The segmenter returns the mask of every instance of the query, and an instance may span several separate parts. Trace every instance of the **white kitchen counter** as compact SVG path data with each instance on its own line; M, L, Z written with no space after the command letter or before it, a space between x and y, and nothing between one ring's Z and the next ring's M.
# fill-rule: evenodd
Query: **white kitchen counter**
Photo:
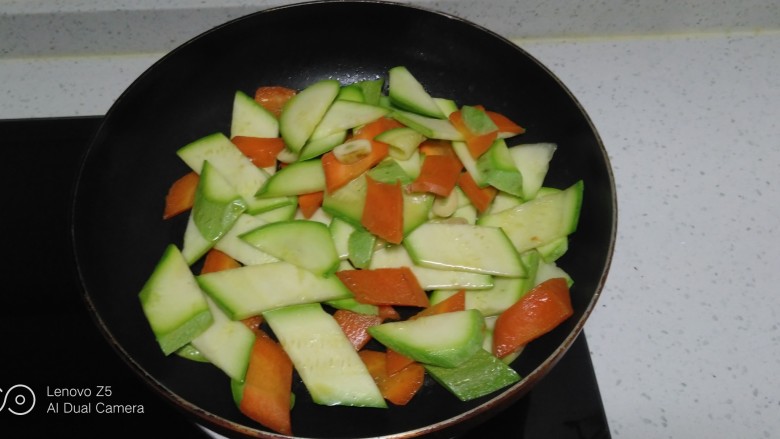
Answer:
M740 3L744 9L721 5L727 13L718 15L705 7L671 21L645 16L636 25L608 26L596 19L586 26L560 2L534 6L535 15L560 24L547 34L520 26L528 34L510 34L512 28L496 16L463 9L460 2L426 2L441 9L455 5L462 14L511 38L552 70L572 91L589 113L609 152L617 183L619 210L617 247L605 290L585 329L613 438L780 438L780 252L780 12L775 2ZM0 119L104 114L123 89L166 51L202 30L181 24L168 40L160 37L141 48L123 43L113 50L91 48L86 35L121 34L121 25L101 14L102 25L61 46L44 44L40 36L29 46L20 43L19 27L0 41ZM21 10L18 3L0 1L0 23L11 23L15 13L22 20L40 20L48 11ZM590 2L617 17L634 11L627 2ZM226 9L212 9L212 21L250 10L235 4ZM566 19L583 25L575 35L566 33ZM199 16L197 23L205 29L216 23ZM599 13L578 6L579 15Z

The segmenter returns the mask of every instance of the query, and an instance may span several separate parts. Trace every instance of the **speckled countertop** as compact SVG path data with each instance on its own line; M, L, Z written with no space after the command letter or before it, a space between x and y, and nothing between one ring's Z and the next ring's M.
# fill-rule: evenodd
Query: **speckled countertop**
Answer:
M685 1L681 2L612 0L577 2L463 2L455 0L417 3L468 18L513 40L550 68L572 91L588 111L610 154L618 188L619 228L615 257L603 295L585 328L612 433L614 438L780 438L780 185L780 6L775 0L738 2ZM107 1L57 2L0 0L0 119L103 114L131 81L169 49L215 24L253 11L288 2L193 1L135 2Z

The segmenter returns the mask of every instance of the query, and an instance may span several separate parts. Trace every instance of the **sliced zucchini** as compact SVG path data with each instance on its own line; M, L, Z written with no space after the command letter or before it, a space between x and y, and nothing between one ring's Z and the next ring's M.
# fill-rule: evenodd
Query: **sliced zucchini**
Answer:
M520 381L521 377L517 372L485 349L479 349L476 353L463 363L454 368L429 365L425 365L426 370L434 380L441 384L461 401L469 401L492 393Z
M403 245L394 245L375 251L372 257L369 268L373 269L377 268L408 267L412 270L423 290L448 289L480 290L493 287L493 276L485 274L453 270L446 270L422 267L415 265Z
M538 191L542 186L557 145L553 143L538 143L534 144L525 144L515 146L509 149L510 154L513 160L521 174L523 183L522 194L523 199L528 200L535 198Z
M200 173L204 162L208 161L231 183L247 204L247 212L253 214L294 203L295 199L291 197L284 197L259 199L254 196L270 176L258 167L245 155L222 133L216 133L201 138L177 150L177 155L195 172Z
M380 105L380 100L383 96L382 91L384 84L384 79L378 78L379 79L367 80L362 80L355 83L355 85L361 89L363 97L365 103L373 105Z
M389 144L389 155L394 158L401 160L407 160L416 152L418 147L426 138L416 130L408 127L397 127L383 132L376 136L375 140Z
M525 277L525 270L518 254L504 232L499 227L493 227L437 222L428 222L419 226L404 239L404 245L415 264L423 267L456 270L510 277Z
M177 247L171 244L167 246L149 278L139 293L139 298L144 313L162 351L166 355L171 354L189 343L209 327L213 320L208 304L188 264Z
M329 108L320 122L315 129L311 136L312 139L318 139L342 132L374 121L387 114L389 110L385 108L364 103L345 100L336 100Z
M417 114L412 112L400 110L394 110L388 115L404 125L415 130L427 138L432 139L459 141L465 140L462 134L446 119L438 119Z
M339 267L339 257L328 227L321 222L308 220L293 220L270 223L245 233L240 236L242 240L266 253L319 275L324 275L332 273Z
M406 236L427 220L436 196L429 193L415 193L403 191L403 228L404 236Z
M243 234L267 224L267 222L249 214L243 214L237 220L231 229L216 243L214 247L244 265L251 265L268 263L278 261L279 259L253 246L239 237Z
M501 227L505 232L519 253L547 244L563 236L567 236L575 231L577 227L582 200L584 183L580 180L564 190L530 200L515 207L493 214L482 216L477 223L484 226Z
M446 98L436 97L435 96L434 101L437 105L442 113L445 117L449 117L450 114L458 110L457 104L454 100Z
M346 260L349 256L349 240L352 233L357 229L353 224L335 216L330 223L329 226L330 233L340 260Z
M391 68L388 72L388 95L392 104L400 108L425 116L440 119L445 119L444 115L434 100L424 87L412 74L404 65Z
M465 105L461 107L461 111L463 122L470 132L479 135L487 134L498 130L498 128L493 121L484 110L473 106Z
M377 238L373 234L362 228L356 228L350 235L348 239L348 258L354 268L367 268L373 254Z
M270 198L299 195L322 191L326 188L325 177L321 161L318 159L310 159L312 160L300 161L291 164L283 168L268 179L258 192L257 196L261 198Z
M336 132L330 135L315 139L309 140L303 147L295 161L306 161L317 157L331 150L335 147L345 142L347 135L347 130L344 131Z
M196 227L206 241L214 242L221 238L233 225L239 216L245 212L247 207L242 197L238 194L233 186L224 178L220 172L211 166L207 160L202 166L199 183L196 189L192 210L192 217Z
M333 316L323 310L319 303L286 307L264 313L264 317L292 362L315 403L330 406L336 405L383 408L387 407L385 400L365 365Z
M297 154L303 148L337 96L341 86L337 80L329 79L322 79L306 87L289 100L285 105L280 116L280 133L288 149Z
M347 85L341 87L337 96L336 100L343 100L357 102L362 103L366 101L363 94L362 88L355 83Z
M332 192L326 191L323 198L322 209L331 215L342 219L356 226L362 227L361 222L362 214L364 209L367 190L366 174L364 173L342 187Z
M476 164L479 173L484 179L484 183L492 186L504 192L517 196L523 196L523 178L514 161L504 140L502 139L496 139L488 150L477 159Z
M466 143L461 141L453 141L452 145L454 152L463 164L466 171L468 171L472 178L479 187L484 187L489 185L487 178L478 165L476 159L474 159Z
M202 257L212 248L215 246L215 242L206 239L202 234L195 223L192 212L191 210L185 228L182 245L181 252L187 263L191 265L198 261Z
M210 362L227 374L231 379L240 381L244 379L248 365L251 352L255 339L254 333L242 322L229 319L224 313L211 299L207 298L213 319L212 325L197 337L191 341L191 345L195 348Z
M230 138L238 136L243 136L265 138L274 138L279 136L279 123L276 117L251 97L241 91L236 91L234 98L231 122Z
M226 313L230 319L237 320L257 315L269 310L291 305L310 303L353 297L351 292L335 277L323 277L284 261L248 266L203 274L196 276L197 283Z
M371 336L384 345L421 363L445 367L455 367L461 364L477 352L482 346L484 323L483 316L476 310L465 310L431 315L408 320L385 323L368 328Z

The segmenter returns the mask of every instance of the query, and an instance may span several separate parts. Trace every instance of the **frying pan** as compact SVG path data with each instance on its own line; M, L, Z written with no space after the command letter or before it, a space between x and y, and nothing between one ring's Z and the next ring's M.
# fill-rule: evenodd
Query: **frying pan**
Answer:
M385 437L452 436L473 427L521 398L557 363L581 331L602 290L613 253L617 215L614 182L606 150L586 111L551 71L519 47L495 33L460 18L414 6L376 1L300 3L261 11L223 24L181 45L149 68L114 102L84 156L74 191L71 220L72 240L84 299L100 331L141 380L193 420L227 436L281 437L243 416L232 402L228 378L214 366L160 354L136 296L168 243L180 245L187 215L162 221L163 199L171 182L189 170L174 151L206 134L229 131L233 95L237 89L251 94L260 85L279 85L300 89L321 78L335 78L345 84L364 79L383 78L392 66L405 65L433 96L453 98L460 104L479 104L503 113L527 129L508 143L554 142L558 145L545 185L563 188L582 178L585 188L579 227L571 237L569 250L557 263L572 276L573 318L529 345L512 365L524 379L513 387L464 403L430 380L407 406L373 409L314 405L300 382L295 384L296 402L292 414L293 431L300 437Z

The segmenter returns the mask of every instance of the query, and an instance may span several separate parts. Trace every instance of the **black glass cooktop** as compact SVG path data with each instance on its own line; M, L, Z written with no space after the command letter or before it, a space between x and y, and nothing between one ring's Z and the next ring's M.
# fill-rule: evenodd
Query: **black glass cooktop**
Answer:
M67 226L70 196L80 158L101 120L100 116L0 121L0 142L4 155L1 159L4 253L2 291L0 295L0 330L3 336L0 366L0 425L3 436L12 432L11 437L53 437L103 438L118 434L124 437L140 436L205 438L210 437L178 409L154 393L113 350L98 331L83 303L74 271ZM504 437L508 438L609 439L610 435L585 336L581 334L564 358L525 398L462 438Z

